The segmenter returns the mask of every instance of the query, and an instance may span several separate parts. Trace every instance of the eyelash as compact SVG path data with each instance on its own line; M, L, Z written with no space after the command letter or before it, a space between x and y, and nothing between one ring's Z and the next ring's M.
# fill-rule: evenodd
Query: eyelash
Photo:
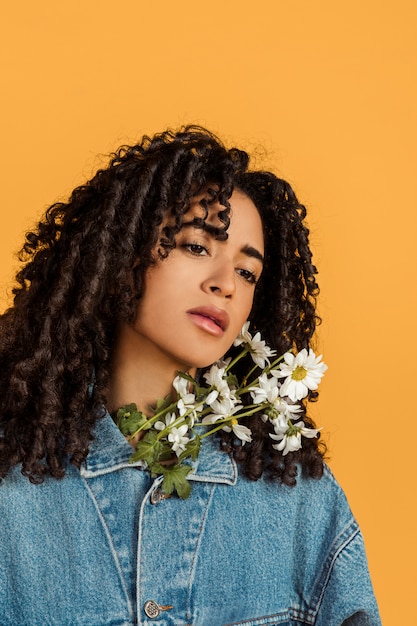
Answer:
M197 256L205 256L205 254L201 254L201 252L205 252L208 256L209 251L205 246L199 243L190 242L181 244L181 248L188 250L192 255ZM255 273L251 271L246 269L241 268L236 270L242 278L247 282L252 285L256 285L258 279Z
M181 245L182 248L186 249L192 254L196 256L203 256L200 251L203 251L208 254L208 249L204 246L201 244L192 242L188 242Z
M256 285L258 279L254 272L244 269L239 269L238 271L240 274L249 284Z

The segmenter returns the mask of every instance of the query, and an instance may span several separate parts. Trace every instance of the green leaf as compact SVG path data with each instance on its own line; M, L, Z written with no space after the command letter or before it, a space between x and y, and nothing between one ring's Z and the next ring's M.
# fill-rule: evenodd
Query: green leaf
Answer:
M158 434L154 431L148 431L144 437L136 444L136 450L130 458L130 462L135 462L139 460L144 460L150 467L158 459L162 449L162 443L157 438Z
M190 382L194 385L196 385L196 381L192 376L187 373L179 371L177 371L177 375L186 380Z
M168 462L172 462L173 459L177 458L173 456L173 452L171 447L169 443L163 440L160 440L160 441L162 445L160 453L158 459L159 462L163 463Z
M179 497L185 499L189 497L191 490L191 486L186 476L194 469L189 465L181 465L175 464L171 465L163 466L163 476L164 476L161 487L166 495L171 495L175 489Z
M238 389L240 387L238 379L236 375L230 372L226 378L226 381L229 387Z
M149 407L155 415L161 412L166 409L172 404L172 400L170 395L168 395L163 398L158 399L155 407Z
M129 413L129 414L138 411L136 403L130 403L132 404L125 405L119 408L117 412L117 418L122 417L123 417L124 414Z
M164 474L164 467L165 466L161 465L157 460L150 465L148 466L152 477L160 476Z
M149 420L147 418L142 412L138 410L136 403L130 404L122 407L117 411L116 420L117 425L124 436L128 436L134 433Z
M198 457L201 445L201 441L199 436L195 435L193 439L192 438L186 446L184 450L179 457L180 461L188 457L190 457L194 462Z

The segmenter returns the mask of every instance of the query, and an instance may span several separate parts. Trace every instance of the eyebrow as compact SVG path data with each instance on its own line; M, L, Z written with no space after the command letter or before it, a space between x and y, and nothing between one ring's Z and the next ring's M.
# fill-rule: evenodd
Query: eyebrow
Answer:
M258 259L259 261L263 263L264 262L264 258L262 254L255 248L249 245L245 245L241 250L241 252L250 257Z
M250 258L254 258L258 260L263 264L264 262L264 256L254 247L248 244L246 244L241 248L241 252ZM207 229L205 222L203 225L196 225L194 221L192 221L183 223L182 228L189 227L196 228L197 230L201 230L207 233L213 237L213 233L210 233L211 230Z

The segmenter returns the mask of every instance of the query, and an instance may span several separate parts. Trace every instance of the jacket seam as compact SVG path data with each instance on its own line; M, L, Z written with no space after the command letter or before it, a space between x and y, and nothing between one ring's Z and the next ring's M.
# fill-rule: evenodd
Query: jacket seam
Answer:
M137 623L138 625L143 624L144 619L142 613L142 586L141 582L142 572L142 556L143 532L145 509L150 498L151 493L162 483L163 477L159 475L153 482L148 490L145 494L141 503L139 512L138 535L138 546L136 558L136 605Z
M202 520L200 525L199 532L197 540L195 544L194 554L190 571L190 575L188 587L187 591L186 604L186 611L187 619L191 620L191 601L192 587L194 582L200 545L208 514L208 511L210 507L216 487L214 483L210 489L209 497L208 498L205 507Z
M329 581L333 571L335 564L339 556L356 537L360 534L360 530L356 520L352 519L348 526L347 525L334 542L324 563L323 567L316 580L316 582L313 586L313 592L311 602L312 608L309 609L313 617L313 624L316 619L319 610Z
M121 586L123 590L127 607L129 611L129 617L132 622L134 621L134 611L128 592L126 583L116 550L113 541L111 533L104 516L99 506L96 498L87 480L83 477L81 477L87 491L93 503L106 536L112 557L116 567Z
M279 619L281 624L285 620L297 621L301 624L314 625L314 617L305 614L303 610L291 607L288 609L281 612L243 620L244 621L235 622L224 624L224 626L248 626L257 625L261 626L262 624L274 626L274 624L269 620L274 619Z

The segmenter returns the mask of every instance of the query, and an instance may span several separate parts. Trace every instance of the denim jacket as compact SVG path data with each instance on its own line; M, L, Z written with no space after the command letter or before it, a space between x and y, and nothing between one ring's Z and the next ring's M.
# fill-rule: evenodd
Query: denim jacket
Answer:
M321 480L299 478L296 488L288 488L263 479L252 483L239 475L235 462L207 437L192 475L192 493L188 500L165 497L160 488L161 478L153 478L137 464L128 464L132 449L108 415L99 421L85 466L80 471L70 465L64 480L48 478L40 485L34 485L21 475L19 467L14 468L0 484L0 626L186 626L259 625L377 626L380 622L368 571L361 533L341 490L327 467Z

